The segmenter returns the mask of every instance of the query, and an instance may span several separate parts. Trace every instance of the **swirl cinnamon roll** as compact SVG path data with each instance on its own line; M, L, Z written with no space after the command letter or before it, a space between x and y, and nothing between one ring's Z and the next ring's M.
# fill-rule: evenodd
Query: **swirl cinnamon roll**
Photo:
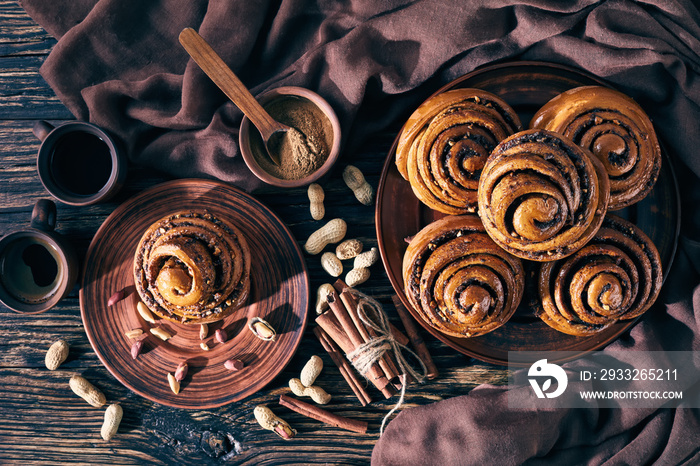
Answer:
M482 172L478 189L479 215L489 236L500 246L512 254L524 259L539 261L549 261L566 257L582 247L597 231L606 212L609 196L608 178L604 168L598 160L564 136L545 130L525 130L504 140L494 149Z
M488 155L498 142L522 128L520 120L512 108L499 97L482 90L466 88L451 90L437 95L427 100L413 113L404 126L399 138L396 151L396 164L400 173L410 184L417 198L432 209L448 214L456 215L476 211L478 180Z
M449 216L432 223L424 228L411 240L403 259L404 289L410 303L423 320L444 334L459 337L473 337L488 333L503 325L514 313L521 300L524 288L524 274L521 261L505 252L486 235L478 217L474 215Z
M181 323L202 323L218 321L229 315L242 306L247 298L250 290L250 252L246 241L240 230L227 221L206 211L181 211L165 217L151 225L141 238L135 254L134 269L135 286L141 299L157 316Z
M557 96L546 104L536 113L531 122L531 127L547 129L563 134L595 155L603 164L609 176L611 190L609 209L618 210L641 200L651 191L659 175L661 164L661 150L654 128L649 118L640 106L632 99L619 91L599 86L586 86L569 90Z
M542 307L539 317L549 326L559 331L576 336L588 336L599 332L619 320L633 319L643 314L656 300L662 284L662 270L660 256L653 242L635 225L616 216L608 215L598 233L585 247L564 260L542 264L538 282L539 293Z

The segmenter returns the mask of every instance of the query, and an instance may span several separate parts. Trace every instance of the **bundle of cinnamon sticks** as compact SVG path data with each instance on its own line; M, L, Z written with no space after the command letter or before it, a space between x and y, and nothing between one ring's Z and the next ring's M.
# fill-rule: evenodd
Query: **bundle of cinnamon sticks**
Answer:
M335 291L328 295L329 310L315 318L318 325L313 331L333 361L338 367L342 375L363 406L371 402L371 398L346 355L352 353L362 345L377 337L377 333L360 319L357 309L358 304L355 295L351 293L350 289L341 279L334 284ZM401 386L400 377L401 373L395 361L393 351L387 350L378 360L369 367L364 375L386 398L392 397ZM395 340L403 345L407 345L410 341L421 359L428 369L427 378L437 377L437 371L421 337L418 335L416 326L412 324L405 308L401 305L401 309L397 309L408 334L407 336L390 324L390 331ZM408 326L405 319L409 320Z

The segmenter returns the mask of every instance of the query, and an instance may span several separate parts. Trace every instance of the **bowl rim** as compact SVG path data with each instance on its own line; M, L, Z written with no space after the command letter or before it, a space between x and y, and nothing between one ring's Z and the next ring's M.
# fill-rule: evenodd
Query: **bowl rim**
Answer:
M318 169L305 177L299 179L289 180L278 178L263 169L257 162L250 149L250 131L254 130L249 119L244 115L240 125L239 134L239 149L246 165L258 179L269 185L286 188L291 188L305 186L314 182L329 172L339 157L342 137L340 123L336 113L332 107L325 99L315 92L305 88L294 86L283 86L266 91L255 97L263 106L274 98L287 95L305 98L319 107L329 120L331 124L333 135L333 142L326 160Z

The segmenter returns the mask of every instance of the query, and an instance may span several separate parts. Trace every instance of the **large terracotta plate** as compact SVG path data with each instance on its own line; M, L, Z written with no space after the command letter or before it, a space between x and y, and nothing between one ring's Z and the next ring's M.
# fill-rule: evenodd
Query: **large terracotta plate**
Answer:
M309 281L303 256L293 236L275 214L252 197L223 183L203 180L179 180L162 184L147 190L124 203L107 218L96 234L87 253L80 296L81 315L88 338L95 352L114 377L131 390L148 399L171 407L204 409L220 406L242 399L263 388L284 368L295 352L303 335L308 311ZM156 322L175 336L164 342L151 335L147 338L143 353L132 361L130 350L132 343L124 334L128 329L141 328L147 332L153 325L144 321L135 310L136 293L111 307L106 306L108 299L115 291L126 288L133 290L132 268L135 250L142 235L151 224L175 210L190 209L206 209L233 222L244 234L251 250L251 294L245 306L221 322L209 324L208 352L200 348L199 325L184 325L162 320ZM268 342L258 339L246 328L247 319L260 315L278 331L277 342ZM170 389L166 377L183 361L188 361L189 371L177 396ZM224 360L242 359L246 367L234 373L223 367ZM229 339L223 344L217 343L212 336L217 328L225 328Z
M395 140L384 166L378 189L375 217L379 248L384 265L393 287L403 303L423 327L434 336L459 352L489 363L508 365L508 351L570 351L578 354L603 347L628 329L635 321L620 322L594 336L586 338L567 335L553 330L533 315L532 309L524 303L506 325L484 336L473 338L457 338L445 335L429 326L412 309L403 291L402 260L407 245L404 239L417 233L421 228L444 215L427 208L414 196L409 184L398 172L394 163L396 142ZM587 73L560 65L536 62L515 62L495 65L479 69L456 80L436 92L436 94L455 88L466 87L480 88L500 96L515 109L526 126L539 107L563 91L582 85L606 85L603 81ZM679 200L675 177L668 157L664 157L661 173L654 189L644 200L635 205L615 213L632 221L650 236L660 252L665 276L670 268L675 251L680 225ZM654 307L655 312L663 311Z

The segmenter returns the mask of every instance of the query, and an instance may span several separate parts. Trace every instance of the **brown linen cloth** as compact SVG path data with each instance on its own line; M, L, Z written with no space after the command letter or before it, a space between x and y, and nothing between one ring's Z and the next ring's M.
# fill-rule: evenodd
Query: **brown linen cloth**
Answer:
M176 40L183 27L196 28L255 94L280 85L300 85L319 92L338 112L349 154L368 135L404 121L412 109L439 86L483 64L506 59L545 60L571 65L593 72L637 100L648 111L671 154L677 158L684 208L683 238L673 272L657 305L630 334L613 345L617 348L699 350L700 295L695 293L700 267L700 214L696 214L700 168L700 13L690 0L579 0L564 2L557 0L415 0L279 1L219 0L19 0L29 14L59 40L40 72L75 116L102 126L124 139L132 161L182 176L217 177L250 191L260 186L238 156L237 131L241 114L187 56ZM511 411L504 405L503 388L482 386L467 395L424 407L405 410L391 423L374 450L373 464L579 464L700 463L698 410L557 410L538 412Z

